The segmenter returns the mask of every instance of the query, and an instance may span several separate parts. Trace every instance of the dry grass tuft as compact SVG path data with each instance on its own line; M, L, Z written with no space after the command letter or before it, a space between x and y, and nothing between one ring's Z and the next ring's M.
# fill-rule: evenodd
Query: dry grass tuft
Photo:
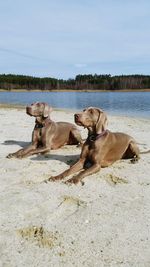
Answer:
M112 185L122 184L126 184L129 182L123 178L116 176L112 174L108 174L105 178L108 183Z
M32 227L23 228L25 229L20 229L17 231L21 237L28 241L35 243L37 246L42 247L46 247L51 249L52 248L55 246L56 242L58 239L58 233L57 231L54 233L48 231L43 228L43 226L38 227L36 226L30 226Z
M78 206L78 207L81 206L83 207L86 206L86 202L82 200L81 200L78 198L77 198L70 196L67 195L63 196L63 201L61 202L69 204L74 204Z

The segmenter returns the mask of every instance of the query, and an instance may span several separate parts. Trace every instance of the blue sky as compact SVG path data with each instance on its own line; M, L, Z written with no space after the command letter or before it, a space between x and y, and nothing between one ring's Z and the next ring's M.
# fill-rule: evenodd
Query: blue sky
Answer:
M90 73L118 75L123 74L150 74L150 0L65 0L4 0L0 0L0 73L7 73L31 75L40 77L73 78L78 74L86 74Z

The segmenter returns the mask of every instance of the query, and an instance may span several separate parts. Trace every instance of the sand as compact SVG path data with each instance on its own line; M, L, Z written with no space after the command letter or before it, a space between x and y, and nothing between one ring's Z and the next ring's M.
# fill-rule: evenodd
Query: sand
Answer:
M39 266L56 267L86 266L91 267L150 267L150 261L150 154L142 155L140 161L132 165L129 160L121 160L109 167L103 169L98 173L84 179L85 185L67 185L62 182L51 182L47 183L42 182L51 175L55 175L66 169L79 158L80 148L75 146L66 146L58 150L54 150L47 156L36 155L25 159L6 159L7 154L13 152L27 145L31 139L31 134L34 124L34 118L27 116L24 109L0 107L0 118L1 123L0 132L0 266L7 267ZM113 131L122 131L131 135L138 141L141 152L150 149L150 120L108 115L109 123L109 129ZM73 122L73 111L53 111L51 118L56 121L66 121ZM87 131L80 127L83 138L87 137Z

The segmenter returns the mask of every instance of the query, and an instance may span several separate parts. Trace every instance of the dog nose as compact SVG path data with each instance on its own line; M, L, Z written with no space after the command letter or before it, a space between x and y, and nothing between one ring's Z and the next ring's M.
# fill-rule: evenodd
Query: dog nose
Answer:
M74 117L76 119L80 118L79 117L79 114L75 114Z

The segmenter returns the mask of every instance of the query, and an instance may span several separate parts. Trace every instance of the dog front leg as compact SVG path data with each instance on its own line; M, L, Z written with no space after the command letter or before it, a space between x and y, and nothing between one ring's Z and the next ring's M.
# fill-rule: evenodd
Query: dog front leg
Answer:
M98 172L98 170L99 172L101 167L99 163L98 165L97 163L93 165L89 168L85 170L84 170L77 175L66 181L66 185L68 183L72 183L76 184L80 182L82 183L82 185L85 183L81 182L83 181L81 180L87 176L91 175Z
M85 162L81 159L79 159L79 161L68 169L62 173L56 176L51 176L49 179L48 177L48 181L51 181L60 180L66 177L79 171L83 169L84 163Z
M28 156L31 152L32 151L36 149L36 145L32 144L27 147L19 150L17 152L8 154L7 157L7 158L11 159L9 158L22 158Z

